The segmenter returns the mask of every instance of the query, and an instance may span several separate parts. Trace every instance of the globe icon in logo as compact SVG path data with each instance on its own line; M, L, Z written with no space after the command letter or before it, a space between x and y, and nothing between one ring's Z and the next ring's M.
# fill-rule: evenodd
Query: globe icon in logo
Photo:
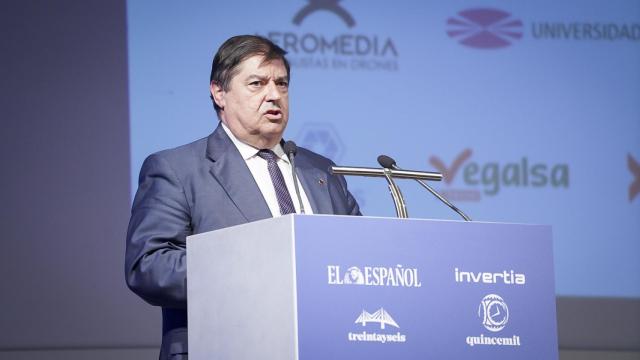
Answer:
M357 267L353 266L349 268L348 268L343 280L344 284L353 284L360 285L364 284L364 277L361 270Z
M509 317L509 312L508 307L504 300L499 295L493 294L489 294L482 299L478 309L478 315L482 320L482 322L486 329L493 332L497 332L503 329L507 324Z

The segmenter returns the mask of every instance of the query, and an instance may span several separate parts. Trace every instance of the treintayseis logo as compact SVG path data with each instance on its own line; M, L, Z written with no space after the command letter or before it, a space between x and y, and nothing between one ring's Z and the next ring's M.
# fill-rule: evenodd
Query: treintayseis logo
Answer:
M395 267L373 266L363 266L365 267L349 266L344 270L338 265L327 265L327 283L330 285L350 285L375 286L418 288L422 286L417 268L410 268L397 265Z
M394 333L386 333L367 331L366 330L359 332L349 332L347 336L348 340L352 342L376 342L384 344L387 343L402 343L406 342L406 335L397 331ZM380 331L385 330L387 325L398 329L401 327L383 307L372 313L370 313L363 309L359 316L357 318L354 323L363 325L361 327L367 327L370 323L379 324Z

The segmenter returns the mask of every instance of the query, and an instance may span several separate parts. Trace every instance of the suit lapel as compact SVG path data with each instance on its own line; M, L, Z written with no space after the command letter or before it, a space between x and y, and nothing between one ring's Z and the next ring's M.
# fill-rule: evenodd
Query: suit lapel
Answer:
M267 204L260 191L244 160L235 146L219 124L215 131L209 136L207 146L207 156L214 162L209 171L224 189L229 197L248 222L264 219L272 216Z
M303 156L296 157L297 174L308 198L313 210L314 214L334 214L333 207L329 193L328 184L327 173L313 166L308 159Z

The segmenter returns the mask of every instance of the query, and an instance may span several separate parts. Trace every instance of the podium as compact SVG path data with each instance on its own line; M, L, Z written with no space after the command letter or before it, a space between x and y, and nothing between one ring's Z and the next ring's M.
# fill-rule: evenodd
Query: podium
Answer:
M515 224L318 215L288 215L192 236L187 239L189 352L192 359L324 359L558 359L551 226Z

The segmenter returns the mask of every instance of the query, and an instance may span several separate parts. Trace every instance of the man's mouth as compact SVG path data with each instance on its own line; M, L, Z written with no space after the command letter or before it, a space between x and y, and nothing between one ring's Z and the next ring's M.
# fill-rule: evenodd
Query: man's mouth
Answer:
M265 112L266 117L270 119L279 119L282 117L282 113L281 110L277 109L273 109Z

